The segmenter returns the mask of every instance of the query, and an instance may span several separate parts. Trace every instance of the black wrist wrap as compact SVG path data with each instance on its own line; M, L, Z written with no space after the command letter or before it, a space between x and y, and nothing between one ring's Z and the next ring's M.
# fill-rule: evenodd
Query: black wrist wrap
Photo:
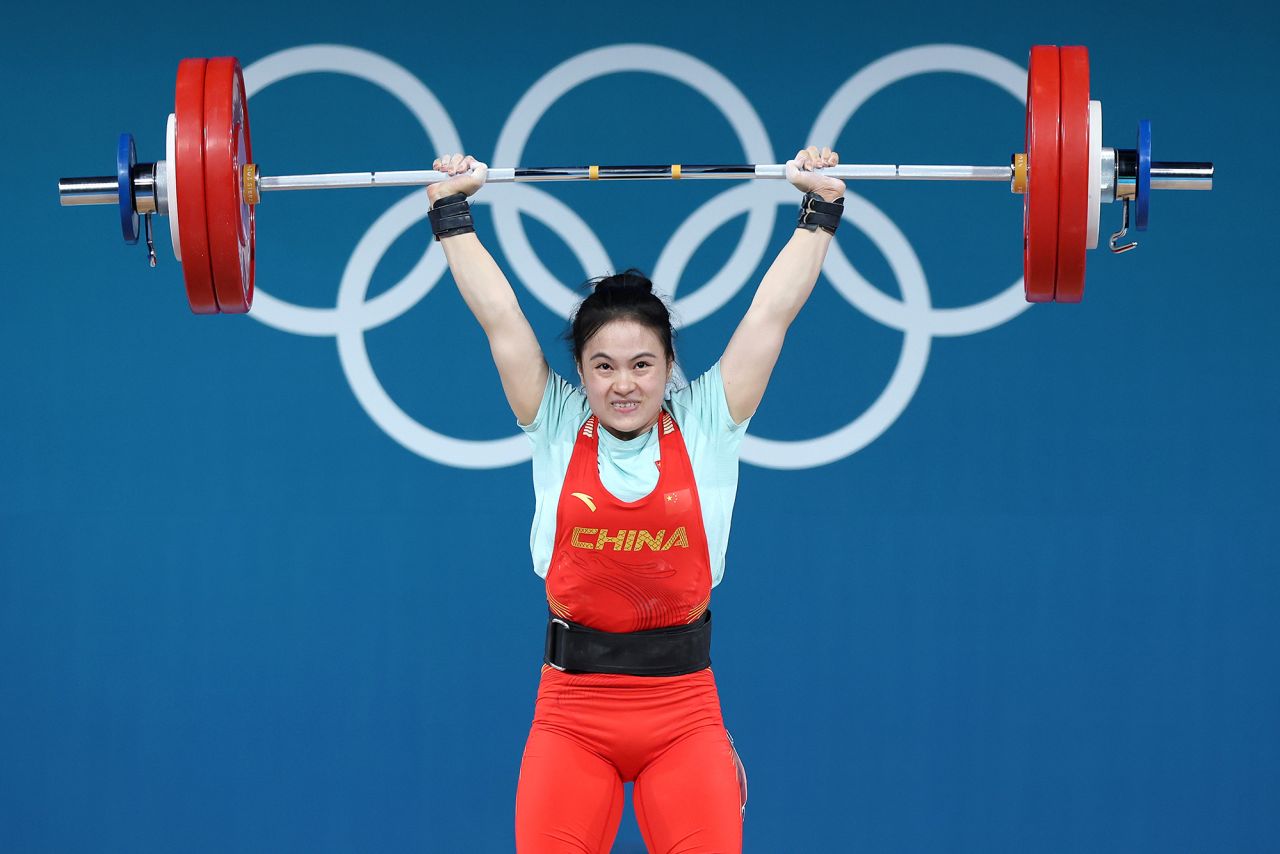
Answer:
M839 224L843 210L844 201L843 197L839 198L834 202L827 202L814 192L809 192L803 196L797 227L813 231L820 227L829 233L834 234Z
M468 203L464 194L458 193L440 199L429 209L428 215L436 241L442 238L475 231Z

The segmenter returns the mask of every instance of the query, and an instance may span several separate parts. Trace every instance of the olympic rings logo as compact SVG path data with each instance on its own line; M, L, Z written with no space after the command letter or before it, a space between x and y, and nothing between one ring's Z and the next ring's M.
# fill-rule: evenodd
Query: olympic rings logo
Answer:
M823 466L858 452L884 433L907 408L923 376L933 337L976 334L1004 323L1028 309L1021 278L985 301L958 308L933 308L922 264L900 230L881 211L853 192L847 192L844 218L864 231L885 257L903 295L897 300L867 282L833 241L822 273L849 303L876 321L904 333L901 353L889 382L871 406L847 425L819 437L785 442L747 435L740 450L743 461L768 468L797 469ZM443 276L447 265L438 244L432 243L405 277L372 300L366 297L377 264L399 236L426 216L425 190L407 195L377 218L358 243L343 272L334 309L297 306L257 289L253 318L293 334L336 337L342 369L357 399L376 424L406 449L435 462L460 468L485 469L515 465L531 458L530 444L522 434L498 440L471 440L444 435L412 419L389 397L375 373L365 345L365 332L397 318L418 303ZM533 128L553 103L575 87L601 76L623 72L646 72L672 78L691 87L720 109L737 135L750 163L777 162L761 119L740 91L721 73L689 54L660 46L623 44L587 51L560 64L537 81L519 101L502 128L493 157L494 164L517 165ZM660 286L677 282L698 247L720 226L745 212L747 224L727 264L689 297L666 291L683 327L705 319L731 300L751 279L770 243L779 205L795 206L795 190L784 182L747 182L718 194L693 212L677 229L660 254L652 278ZM543 266L528 239L519 215L530 215L552 229L570 249L588 277L616 269L597 236L575 212L544 191L527 184L488 185L473 203L490 205L499 243L514 276L545 306L566 319L579 298ZM244 70L248 96L295 75L322 72L345 74L371 82L398 98L421 123L435 152L466 150L442 105L418 78L379 54L345 46L317 45L286 49L259 60ZM860 106L881 89L907 77L930 72L961 73L985 79L1025 104L1026 69L988 51L961 45L927 45L897 51L869 64L841 85L821 111L807 139L833 141Z

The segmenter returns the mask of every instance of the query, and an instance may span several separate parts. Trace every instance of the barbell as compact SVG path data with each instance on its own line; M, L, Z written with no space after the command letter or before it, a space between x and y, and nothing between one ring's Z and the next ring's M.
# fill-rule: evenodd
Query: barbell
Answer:
M248 107L241 66L235 57L183 59L178 66L174 111L167 119L165 160L139 164L132 134L119 135L115 175L59 179L61 205L117 205L125 242L135 244L144 232L151 266L157 266L150 217L168 216L173 253L181 264L190 308L197 314L246 313L253 304L257 208L264 192L339 188L424 186L450 177L434 170L389 171L279 176L263 176L253 160ZM1101 102L1089 99L1089 65L1086 47L1036 45L1029 51L1024 149L999 166L856 164L826 168L825 173L844 180L1002 181L1023 198L1024 291L1029 302L1078 302L1083 298L1086 250L1098 247L1102 203L1122 202L1122 226L1107 241L1111 252L1122 253L1137 247L1136 242L1120 243L1129 231L1131 202L1135 230L1147 229L1152 190L1212 190L1213 163L1152 161L1150 121L1140 121L1133 150L1103 147ZM671 165L490 168L488 183L582 180L716 180L785 178L785 165Z

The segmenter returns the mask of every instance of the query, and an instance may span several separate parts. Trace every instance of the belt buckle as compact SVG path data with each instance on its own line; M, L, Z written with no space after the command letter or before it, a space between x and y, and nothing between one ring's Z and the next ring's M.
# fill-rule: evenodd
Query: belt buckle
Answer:
M561 672L566 672L566 668L557 664L552 661L552 655L551 642L553 635L553 631L550 627L556 623L563 627L566 632L572 630L567 622L561 619L553 617L548 624L547 648L545 658L545 663L554 669Z

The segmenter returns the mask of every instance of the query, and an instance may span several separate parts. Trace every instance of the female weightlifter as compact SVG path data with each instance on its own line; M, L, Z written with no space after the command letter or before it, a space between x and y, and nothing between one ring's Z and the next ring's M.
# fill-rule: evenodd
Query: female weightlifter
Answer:
M581 388L552 373L509 282L475 235L466 199L484 184L488 167L467 155L441 156L433 166L451 177L428 188L431 222L461 294L486 333L507 400L533 445L535 507L530 544L536 573L544 577L550 613L545 658L532 726L523 755L516 800L516 842L520 854L609 852L621 818L624 782L633 781L634 810L650 852L740 852L744 800L736 755L724 727L710 660L710 591L722 578L743 434L764 393L788 329L814 287L842 210L844 184L821 171L838 163L836 152L809 146L787 164L787 179L804 193L797 229L769 269L718 363L688 385L663 397L675 363L669 312L646 278L633 270L599 279L573 316L570 336Z

